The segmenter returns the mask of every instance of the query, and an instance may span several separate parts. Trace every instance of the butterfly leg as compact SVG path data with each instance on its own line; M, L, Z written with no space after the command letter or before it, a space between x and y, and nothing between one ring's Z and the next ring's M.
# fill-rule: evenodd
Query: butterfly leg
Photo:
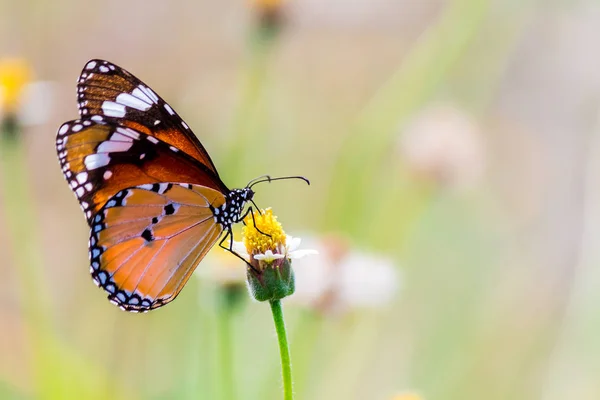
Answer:
M237 257L245 263L254 271L258 274L259 273L254 266L251 265L248 261L233 250L233 234L231 228L229 228L227 233L222 239L219 243L219 247L220 247L229 252ZM223 245L223 244L227 238L230 238L229 246L228 247Z
M253 208L251 207L249 207L246 212L242 217L241 219L245 226L246 224L244 220L246 216L250 213L252 217L253 223L254 228L260 233L266 236L271 237L271 235L261 231L256 225L256 222L254 217L254 213L252 212ZM256 208L259 210L261 209Z
M261 215L262 213L262 211L261 210L254 201L252 198L250 201L254 206Z

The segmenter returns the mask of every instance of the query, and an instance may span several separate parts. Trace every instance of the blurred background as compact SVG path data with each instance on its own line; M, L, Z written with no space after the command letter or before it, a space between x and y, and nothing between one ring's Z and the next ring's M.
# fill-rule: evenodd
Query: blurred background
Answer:
M0 0L0 113L4 122L0 147L0 399L281 399L278 350L268 305L249 301L243 282L243 264L219 250L208 255L176 301L146 315L120 312L90 280L87 253L88 229L74 197L61 175L53 142L60 123L77 118L75 82L87 60L101 57L124 67L148 84L177 110L204 143L229 187L242 187L255 176L301 174L311 179L311 187L289 181L258 186L257 203L272 207L288 234L303 237L303 247L318 249L321 255L296 261L297 294L284 301L298 399L600 399L600 190L600 53L596 50L600 33L600 5L593 1L380 0L106 1L101 2Z

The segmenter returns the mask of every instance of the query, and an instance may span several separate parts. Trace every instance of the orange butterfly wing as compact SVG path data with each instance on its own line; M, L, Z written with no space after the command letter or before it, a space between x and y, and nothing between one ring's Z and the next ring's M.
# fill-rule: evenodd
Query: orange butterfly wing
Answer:
M217 223L211 208L224 202L223 194L204 186L170 183L163 183L159 185L143 185L121 191L114 196L96 216L91 227L90 246L91 273L96 284L108 292L108 298L124 310L142 312L159 307L171 301L178 295L198 264L222 234L223 227Z
M201 185L221 192L225 190L219 178L201 165L194 159L177 148L151 136L117 123L107 121L98 115L64 123L58 131L56 145L62 170L71 188L77 197L89 223L95 215L109 199L121 190L147 183L174 182L183 182Z
M106 120L112 120L145 134L153 136L175 147L193 157L218 177L218 173L208 153L192 131L170 106L147 85L126 70L107 61L95 59L88 62L81 72L77 87L79 112L81 116L96 115L102 116Z
M59 129L56 141L57 152L63 173L84 211L91 229L89 246L92 277L97 284L109 293L109 299L127 311L142 312L162 306L175 298L188 280L196 266L226 229L231 236L231 224L239 221L246 201L254 193L248 188L230 191L221 180L209 155L185 122L150 88L127 71L106 61L90 60L80 75L77 91L81 119L65 123Z

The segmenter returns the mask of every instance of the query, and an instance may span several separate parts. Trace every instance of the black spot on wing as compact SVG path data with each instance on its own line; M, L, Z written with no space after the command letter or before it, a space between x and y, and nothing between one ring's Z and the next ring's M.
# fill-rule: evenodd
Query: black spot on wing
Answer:
M141 237L147 241L148 242L150 242L154 240L154 236L151 230L149 229L145 229L142 234Z
M165 215L171 215L175 212L175 208L174 208L173 204L169 204L164 207Z

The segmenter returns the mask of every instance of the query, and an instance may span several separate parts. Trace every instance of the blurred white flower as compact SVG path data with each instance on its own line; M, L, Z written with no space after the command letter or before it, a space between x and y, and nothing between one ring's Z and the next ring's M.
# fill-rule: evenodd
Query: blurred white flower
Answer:
M214 247L207 255L195 272L196 276L201 279L206 279L214 282L222 286L238 285L245 286L246 278L246 270L245 265L237 258L225 250L219 247Z
M406 162L406 166L417 176L433 182L440 185L452 188L466 188L476 185L483 174L485 167L485 151L479 127L472 117L465 112L451 105L434 105L422 111L402 133L399 142L399 152Z
M32 126L45 123L49 118L52 112L52 106L56 92L56 87L53 82L45 81L32 81L32 72L30 66L25 59L13 58L0 59L0 120L10 117L16 118L19 124L23 126Z
M358 308L381 308L390 303L399 289L399 274L398 269L394 262L385 256L351 249L341 239L330 237L313 241L309 246L318 249L320 257L294 262L294 269L296 280L296 292L289 298L289 302L311 307L325 313L341 313Z

